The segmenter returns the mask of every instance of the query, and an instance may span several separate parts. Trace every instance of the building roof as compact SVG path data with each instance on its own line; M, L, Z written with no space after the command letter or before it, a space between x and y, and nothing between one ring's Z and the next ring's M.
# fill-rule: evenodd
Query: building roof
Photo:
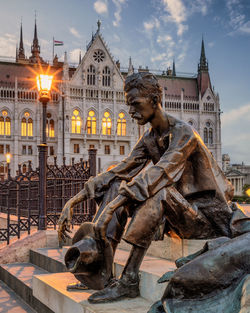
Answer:
M40 72L40 68L38 64L27 64L7 62L0 62L0 86L9 87L14 87L15 83L15 78L17 77L18 82L19 86L21 84L25 87L29 87L35 83L35 72L39 73ZM51 75L57 71L55 79L57 80L61 80L62 76L62 70L58 67L51 66L50 71ZM45 65L41 65L44 70L48 67L48 64Z
M159 82L161 86L165 91L165 95L169 97L180 97L181 93L182 88L184 93L184 98L197 99L198 99L198 92L197 79L195 78L178 77L158 76Z

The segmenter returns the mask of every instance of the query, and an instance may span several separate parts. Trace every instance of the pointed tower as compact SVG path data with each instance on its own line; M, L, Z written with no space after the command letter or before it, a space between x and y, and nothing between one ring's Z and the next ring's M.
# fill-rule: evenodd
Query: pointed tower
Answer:
M41 57L40 56L40 48L38 40L37 31L36 19L35 18L35 23L34 34L33 43L31 47L31 51L32 55L31 56L29 59L31 63L39 63L40 60L41 64L43 61Z
M81 64L81 59L82 61L81 54L81 49L79 52L79 64Z
M206 59L205 52L204 41L202 36L201 52L200 58L200 62L198 66L198 71L208 72L208 63Z
M198 65L198 74L197 79L199 92L201 93L201 96L203 96L207 89L208 88L210 88L212 92L212 90L209 72L208 69L208 64L205 53L205 50L204 41L202 37L201 52L200 58L200 62Z
M176 77L176 73L175 64L175 60L173 60L172 74L172 76Z
M21 22L20 33L20 39L18 53L17 59L20 60L24 60L25 58L25 53L23 43L23 35L22 28L22 24Z
M129 57L129 63L128 72L128 76L133 74L134 73L134 69L132 63L131 57Z

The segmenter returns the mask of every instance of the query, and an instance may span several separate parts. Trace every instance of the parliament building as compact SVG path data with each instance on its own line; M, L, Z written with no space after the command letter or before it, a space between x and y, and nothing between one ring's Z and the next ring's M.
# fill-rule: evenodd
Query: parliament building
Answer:
M134 71L131 59L128 60L128 68L126 72L120 70L120 63L112 57L108 47L101 34L101 25L99 21L96 33L91 37L84 56L79 58L79 65L74 67L69 65L66 52L63 62L59 62L56 55L49 70L54 76L53 88L50 101L47 107L47 128L48 162L52 162L55 155L60 165L66 157L66 164L72 163L72 157L76 163L81 158L88 160L88 149L93 148L97 149L97 171L100 172L119 162L128 155L144 129L131 119L125 101L123 89L124 79ZM28 162L31 161L33 169L38 167L38 151L37 146L40 142L42 122L42 109L38 99L35 77L42 68L45 72L49 64L44 61L41 55L37 31L37 26L35 21L34 35L30 58L25 55L23 40L22 25L20 31L20 39L17 49L15 62L0 61L0 178L6 177L6 154L11 153L10 167L12 177L16 174L19 165L24 173L28 170ZM185 121L197 130L216 160L221 166L221 129L219 96L212 88L203 40L202 41L200 58L196 75L190 76L177 75L174 61L172 68L165 69L156 74L162 87L162 107L170 114ZM149 68L139 68L138 71L149 71Z

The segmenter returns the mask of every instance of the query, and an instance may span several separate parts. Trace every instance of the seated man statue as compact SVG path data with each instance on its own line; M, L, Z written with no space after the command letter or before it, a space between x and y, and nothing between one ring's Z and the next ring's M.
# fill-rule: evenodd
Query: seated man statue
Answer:
M98 303L112 301L125 297L135 297L139 295L139 268L146 252L151 242L162 227L165 233L173 231L181 237L188 239L193 238L197 239L214 238L222 236L232 238L244 232L237 221L244 218L244 213L232 210L228 203L232 199L233 189L199 135L190 125L170 115L164 111L161 105L162 90L155 76L148 72L140 72L131 75L126 78L124 89L130 116L140 125L151 124L151 128L143 134L127 158L111 169L90 179L85 185L83 190L67 202L62 212L59 223L59 238L64 239L69 229L73 206L80 202L89 198L94 199L99 204L99 208L93 220L96 238L110 244L114 252L122 237L127 242L132 245L129 257L119 280L108 280L105 288L92 294L88 301ZM124 234L124 230L128 216L132 218ZM150 160L153 164L149 165Z

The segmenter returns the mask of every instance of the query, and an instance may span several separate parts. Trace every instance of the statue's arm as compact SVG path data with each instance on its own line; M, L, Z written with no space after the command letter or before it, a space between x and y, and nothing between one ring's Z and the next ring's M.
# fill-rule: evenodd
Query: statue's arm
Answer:
M185 168L185 164L187 159L195 148L197 144L197 139L190 127L184 125L181 127L176 127L172 134L172 139L168 148L157 163L143 171L133 178L130 182L121 184L119 191L118 193L138 201L144 201L155 194L164 187L170 186L179 180Z
M70 226L72 218L73 213L73 209L75 205L87 199L88 198L88 194L86 188L84 187L80 192L73 197L67 201L62 210L58 223L58 236L59 242L64 241L65 241L66 237L69 237L67 233L68 232L70 232Z

